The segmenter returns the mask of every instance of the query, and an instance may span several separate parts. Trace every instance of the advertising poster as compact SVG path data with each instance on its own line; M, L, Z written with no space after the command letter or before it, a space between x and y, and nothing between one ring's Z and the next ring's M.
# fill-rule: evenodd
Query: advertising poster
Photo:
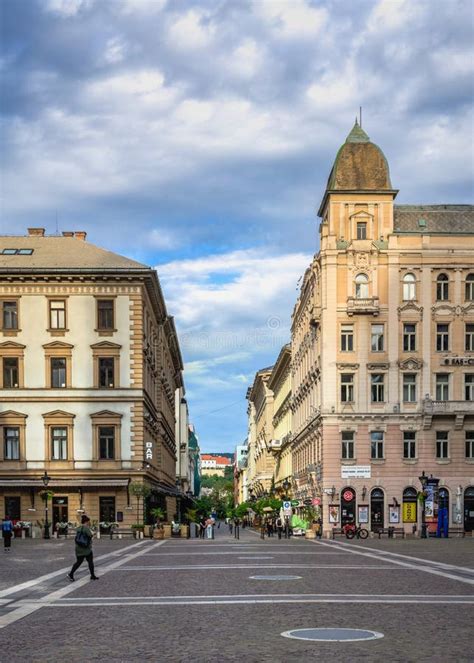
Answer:
M339 505L329 505L329 522L332 524L337 524L339 521Z
M403 502L403 523L417 523L417 502Z
M400 521L399 510L399 506L389 506L389 520L390 524L398 524Z
M367 524L369 521L369 509L368 505L359 505L358 508L358 520L359 524Z

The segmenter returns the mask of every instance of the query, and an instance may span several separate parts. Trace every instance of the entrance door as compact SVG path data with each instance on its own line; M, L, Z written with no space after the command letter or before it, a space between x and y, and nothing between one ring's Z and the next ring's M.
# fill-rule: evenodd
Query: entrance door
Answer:
M470 487L465 490L464 497L464 528L466 532L470 532L474 531L474 487Z
M4 501L5 499L5 516L8 515L12 521L21 520L21 501L20 497L12 496L5 496Z
M371 499L370 503L371 509L371 530L375 532L384 527L384 494L382 490L378 488L376 488L371 491Z
M355 525L356 520L355 516L356 512L356 495L355 490L349 487L345 487L341 492L341 527L349 523L354 523Z
M68 523L68 497L53 497L53 531L55 530L57 523Z
M99 497L99 506L100 522L115 522L116 515L115 514L115 496L109 496L105 497Z

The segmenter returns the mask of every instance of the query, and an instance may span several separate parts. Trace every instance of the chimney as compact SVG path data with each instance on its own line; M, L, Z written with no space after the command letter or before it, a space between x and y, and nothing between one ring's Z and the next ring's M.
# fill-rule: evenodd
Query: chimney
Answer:
M84 241L86 240L87 233L84 231L76 231L74 234L75 238Z
M28 228L28 236L44 237L45 232L45 228Z
M65 237L74 237L74 232L72 231L62 231L62 236Z

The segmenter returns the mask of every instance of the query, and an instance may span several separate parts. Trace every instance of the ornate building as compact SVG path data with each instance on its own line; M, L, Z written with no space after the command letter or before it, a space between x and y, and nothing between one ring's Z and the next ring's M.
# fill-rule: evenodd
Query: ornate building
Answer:
M249 495L258 497L269 492L272 484L275 462L271 450L271 444L274 437L273 432L273 394L267 385L274 367L268 367L257 372L252 386L248 390L247 394L248 406L248 420L249 424L248 435L247 487Z
M182 386L182 361L173 319L168 314L156 272L139 263L104 250L87 242L85 233L64 232L62 236L45 236L43 229L30 229L27 237L0 237L0 295L1 317L0 350L0 437L0 511L18 519L35 522L43 518L43 505L38 496L44 486L42 478L46 471L52 496L50 515L54 525L60 521L76 521L84 510L96 521L117 520L128 526L137 520L136 503L128 492L131 481L147 484L151 492L145 504L165 508L170 519L176 511L175 391Z
M392 524L410 529L422 520L416 497L424 475L439 479L437 491L428 487L426 520L435 522L437 508L445 510L451 524L463 524L470 531L474 526L474 208L468 205L393 205L397 192L392 186L386 157L356 122L336 157L319 210L321 248L306 273L292 322L293 463L295 496L320 498L324 526L355 520L375 529Z

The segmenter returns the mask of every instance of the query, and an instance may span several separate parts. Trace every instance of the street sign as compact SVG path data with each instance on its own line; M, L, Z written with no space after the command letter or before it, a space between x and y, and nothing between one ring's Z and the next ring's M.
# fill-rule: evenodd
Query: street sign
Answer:
M321 499L319 498L313 498L312 502L313 506L320 506L321 504Z
M308 506L312 505L312 500L311 498L307 498L303 500L303 505Z
M283 517L291 517L292 515L292 510L291 501L287 500L286 500L282 502L282 507ZM281 512L280 515L281 517Z
M348 502L352 501L352 500L354 496L353 492L350 490L346 490L343 494L343 499Z
M291 500L291 505L292 507L296 507L300 506L300 500L298 500L294 499L296 500Z
M286 509L291 509L291 502L289 501L283 501L282 504L283 509L288 510Z

